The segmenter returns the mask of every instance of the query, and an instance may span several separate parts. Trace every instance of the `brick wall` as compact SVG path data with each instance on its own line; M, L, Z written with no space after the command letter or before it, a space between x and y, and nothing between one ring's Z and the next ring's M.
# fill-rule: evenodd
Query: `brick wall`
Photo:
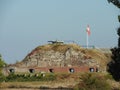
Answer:
M36 72L48 72L61 73L67 73L65 72L69 73L71 68L72 69L73 69L75 73L84 72L90 72L90 68L91 68L95 69L93 70L96 71L96 67L92 67L83 66L79 67L40 67L34 68Z

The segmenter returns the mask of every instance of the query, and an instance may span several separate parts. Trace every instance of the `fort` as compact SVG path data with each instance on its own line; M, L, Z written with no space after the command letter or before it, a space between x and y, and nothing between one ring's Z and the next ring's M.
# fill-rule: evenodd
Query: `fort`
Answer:
M14 64L9 65L3 68L3 72L6 76L7 75L12 72L19 73L44 73L72 73L89 72L105 72L107 67L106 67L108 62L109 62L111 56L111 52L109 50L109 53L103 51L98 49L88 49L78 46L80 45L74 44L66 44L63 42L57 42L50 41L50 43L45 45L39 46L37 47L28 54L21 62Z

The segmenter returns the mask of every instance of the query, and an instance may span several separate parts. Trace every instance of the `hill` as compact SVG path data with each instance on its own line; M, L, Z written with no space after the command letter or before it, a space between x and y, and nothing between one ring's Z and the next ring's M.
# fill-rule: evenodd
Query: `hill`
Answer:
M7 68L8 72L12 69L16 72L29 72L31 68L32 69L36 70L38 72L53 72L53 68L55 72L59 72L64 71L64 72L69 71L72 69L76 69L74 71L78 72L83 71L89 71L91 68L96 70L96 69L102 72L106 71L106 68L107 64L111 59L111 52L107 53L105 52L105 48L103 52L102 49L88 49L78 46L80 45L74 44L47 44L45 45L39 46L34 49L20 62L15 64L10 65L9 64Z

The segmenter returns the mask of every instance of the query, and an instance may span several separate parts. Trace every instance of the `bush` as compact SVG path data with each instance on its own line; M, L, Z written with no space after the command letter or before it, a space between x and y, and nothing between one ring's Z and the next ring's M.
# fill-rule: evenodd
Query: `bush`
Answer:
M111 88L109 84L107 82L105 78L105 77L98 75L97 75L93 73L94 74L88 73L87 73L83 75L82 74L81 79L82 81L78 83L80 84L78 84L73 88L76 90L111 90Z
M113 80L113 76L112 75L108 73L108 74L105 75L105 78L108 79Z
M56 80L56 75L54 74L50 74L48 77L49 82L50 81L52 81Z
M19 77L13 73L11 73L6 77L6 81L17 81L17 77Z
M52 81L56 79L56 76L53 74L48 74L45 76L44 77L40 74L37 75L35 74L22 75L18 74L19 75L12 73L10 74L8 74L10 75L6 77L6 81L9 82L10 81L11 82L16 81L20 82L31 81Z
M0 82L1 82L5 81L6 77L0 72Z

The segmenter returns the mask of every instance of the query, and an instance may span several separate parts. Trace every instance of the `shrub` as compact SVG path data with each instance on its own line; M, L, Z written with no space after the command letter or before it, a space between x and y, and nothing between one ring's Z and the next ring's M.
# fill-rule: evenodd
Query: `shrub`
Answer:
M108 73L108 74L105 75L105 78L108 79L113 80L113 76L112 75Z
M19 75L12 73L10 74L8 74L10 75L6 77L6 81L9 82L10 81L11 82L16 81L20 82L31 81L52 81L56 79L56 76L53 74L48 74L44 77L40 74L39 73L36 77L36 74L29 74L25 76L26 75L22 75L18 74Z
M111 88L109 84L107 82L105 78L105 77L98 75L97 75L93 73L94 74L88 73L87 73L83 75L82 74L81 79L82 81L78 83L80 84L77 84L74 88L74 90L110 90Z
M6 77L6 81L15 81L17 77L14 73L11 73Z
M56 80L56 75L51 73L52 74L46 74L43 78L43 76L40 77L40 81L51 81Z
M1 82L5 81L6 77L0 72L0 82Z

